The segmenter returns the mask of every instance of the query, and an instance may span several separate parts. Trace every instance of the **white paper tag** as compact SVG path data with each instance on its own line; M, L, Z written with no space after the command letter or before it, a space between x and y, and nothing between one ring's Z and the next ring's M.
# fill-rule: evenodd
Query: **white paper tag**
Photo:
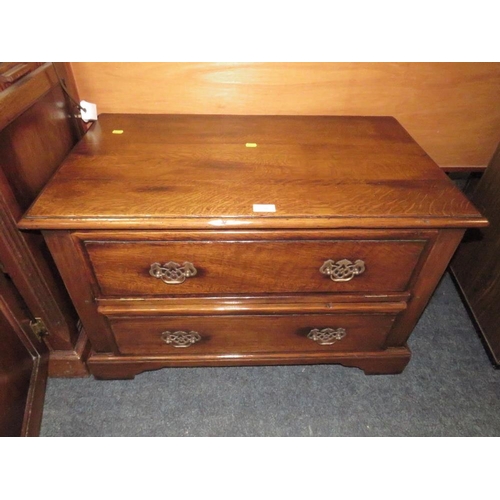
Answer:
M276 209L275 204L253 204L253 212L276 212Z
M97 115L96 104L92 103L83 100L80 102L81 112L81 117L84 122L95 121L97 121Z

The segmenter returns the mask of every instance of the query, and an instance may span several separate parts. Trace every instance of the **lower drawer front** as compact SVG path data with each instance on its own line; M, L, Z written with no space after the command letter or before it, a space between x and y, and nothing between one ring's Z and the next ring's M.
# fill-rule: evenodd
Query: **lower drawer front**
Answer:
M253 353L287 352L291 353L329 351L347 352L376 351L381 349L396 317L394 314L374 314L338 314L282 315L194 316L129 317L114 317L108 318L121 354L165 355L212 354L233 355Z

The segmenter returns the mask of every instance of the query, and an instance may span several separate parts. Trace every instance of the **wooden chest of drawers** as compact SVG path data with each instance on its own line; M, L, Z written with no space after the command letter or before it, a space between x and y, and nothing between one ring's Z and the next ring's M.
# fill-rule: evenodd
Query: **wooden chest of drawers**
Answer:
M129 378L145 370L171 366L319 363L338 363L363 369L367 373L399 373L411 358L406 342L467 227L482 226L486 221L397 122L391 117L315 117L103 115L74 149L19 224L22 229L41 229L94 349L88 363L91 373L100 378Z

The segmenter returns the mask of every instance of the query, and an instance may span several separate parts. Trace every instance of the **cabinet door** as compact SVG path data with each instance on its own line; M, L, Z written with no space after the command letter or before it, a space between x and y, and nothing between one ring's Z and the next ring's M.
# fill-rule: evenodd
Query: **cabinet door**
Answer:
M31 331L30 324L33 318L9 278L0 271L0 428L0 436L37 436L40 429L47 377L48 357L48 352L43 342Z

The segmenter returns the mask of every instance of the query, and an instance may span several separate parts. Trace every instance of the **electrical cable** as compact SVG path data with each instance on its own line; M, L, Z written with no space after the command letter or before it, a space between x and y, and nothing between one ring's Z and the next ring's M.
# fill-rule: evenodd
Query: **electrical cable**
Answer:
M86 112L87 110L80 105L73 97L67 88L65 83L63 79L61 79L54 63L52 63L56 76L57 77L62 89L77 108L82 111Z

